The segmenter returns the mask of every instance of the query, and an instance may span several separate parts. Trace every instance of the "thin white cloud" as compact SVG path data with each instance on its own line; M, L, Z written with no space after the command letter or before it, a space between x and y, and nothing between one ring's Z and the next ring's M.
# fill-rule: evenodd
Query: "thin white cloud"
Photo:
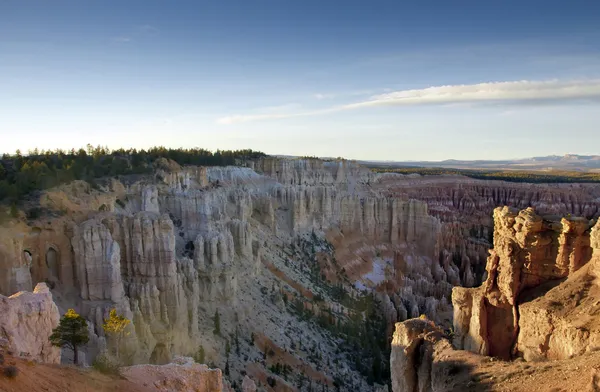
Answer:
M451 85L399 91L373 96L370 100L353 104L345 105L347 109L370 106L393 105L411 105L434 104L495 102L545 101L552 100L566 101L589 98L600 98L600 80L566 82L555 80L550 81L524 81L496 82L467 85Z
M244 122L317 115L335 112L369 107L386 106L428 105L471 104L498 102L503 103L534 103L550 101L566 102L587 99L600 99L600 79L592 80L564 81L557 80L541 81L518 81L494 82L465 85L455 85L437 86L421 89L400 90L383 94L375 95L364 101L310 111L291 113L272 113L251 115L237 115L219 118L216 123L223 124L230 124Z
M314 94L314 98L318 100L322 100L335 98L333 94L328 94L316 93L318 94Z

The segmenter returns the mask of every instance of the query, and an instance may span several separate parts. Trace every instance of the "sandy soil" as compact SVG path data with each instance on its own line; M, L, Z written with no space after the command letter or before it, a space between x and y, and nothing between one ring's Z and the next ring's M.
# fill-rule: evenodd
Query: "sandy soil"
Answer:
M572 359L540 362L507 362L476 356L463 351L458 355L452 355L452 363L457 364L453 381L447 385L448 391L495 392L528 392L532 391L555 392L581 392L600 391L600 352L589 353Z
M126 380L116 377L104 375L92 369L84 369L68 366L42 364L10 357L6 357L4 366L15 365L19 370L18 376L12 380L0 374L0 392L63 392L67 391L74 392L146 392L145 389Z

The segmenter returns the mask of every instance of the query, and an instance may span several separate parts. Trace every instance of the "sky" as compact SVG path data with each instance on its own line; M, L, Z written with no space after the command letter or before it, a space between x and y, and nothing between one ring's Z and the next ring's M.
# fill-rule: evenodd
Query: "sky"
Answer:
M372 160L505 159L564 154L600 154L600 21L600 0L467 1L245 0L176 1L136 0L70 1L0 0L0 151L82 147L89 143L111 147L200 147L212 150L250 148L271 154L304 155Z

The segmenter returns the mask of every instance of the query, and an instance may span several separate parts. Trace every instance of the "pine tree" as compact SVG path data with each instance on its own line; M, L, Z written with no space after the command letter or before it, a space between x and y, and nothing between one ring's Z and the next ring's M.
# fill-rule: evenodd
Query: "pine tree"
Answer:
M193 357L196 363L204 364L205 362L205 351L202 345L200 345L198 350L194 356Z
M78 348L82 345L86 344L89 340L86 320L72 309L69 309L61 319L58 326L53 331L49 338L52 345L59 347L67 347L74 351L74 363L78 364Z
M214 320L214 324L215 328L214 327L213 333L217 335L220 335L221 331L220 326L220 317L217 309L215 312Z
M117 314L116 308L110 310L109 319L104 319L103 330L104 328L105 333L114 338L116 345L115 349L117 361L119 362L120 356L121 341L122 337L129 333L125 331L126 327L130 324L131 321L125 317Z

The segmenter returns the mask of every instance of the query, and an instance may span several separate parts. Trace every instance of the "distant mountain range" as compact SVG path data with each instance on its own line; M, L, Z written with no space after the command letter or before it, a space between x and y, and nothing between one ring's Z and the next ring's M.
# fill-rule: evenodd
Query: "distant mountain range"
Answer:
M435 167L461 169L502 170L522 170L545 171L571 171L600 172L600 155L585 155L567 154L563 156L555 155L512 160L457 160L453 159L441 161L358 161L366 166L391 167Z

